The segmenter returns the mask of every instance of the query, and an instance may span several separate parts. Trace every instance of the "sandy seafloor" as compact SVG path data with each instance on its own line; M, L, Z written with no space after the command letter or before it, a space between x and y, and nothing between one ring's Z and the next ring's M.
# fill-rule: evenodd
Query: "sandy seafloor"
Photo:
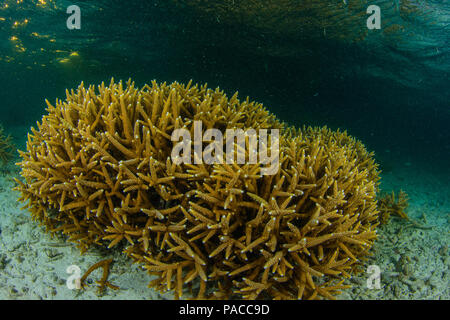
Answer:
M14 185L12 177L18 174L18 169L12 163L0 168L0 299L172 299L172 294L162 295L146 287L151 277L136 264L119 252L112 254L105 250L93 249L81 256L75 245L56 238L50 238L37 223L31 221L29 212L20 209L23 205L17 202L18 192L11 190ZM378 229L379 238L372 249L373 254L365 264L364 270L370 265L379 265L381 272L380 289L367 289L368 274L363 272L346 281L353 286L336 298L343 299L450 299L450 258L448 250L450 239L449 231L450 219L450 187L448 177L440 174L438 170L434 173L431 167L411 161L402 161L397 159L395 165L382 174L381 188L386 191L403 189L410 196L410 205L407 211L409 216L417 223L412 224L404 220L393 218L389 224ZM88 283L93 282L86 290L69 290L65 282L69 276L65 269L71 265L78 265L83 273L93 264L106 258L114 258L109 278L110 282L121 287L116 291L108 288L102 295L98 294L95 282L101 278L101 269L94 271L88 278Z

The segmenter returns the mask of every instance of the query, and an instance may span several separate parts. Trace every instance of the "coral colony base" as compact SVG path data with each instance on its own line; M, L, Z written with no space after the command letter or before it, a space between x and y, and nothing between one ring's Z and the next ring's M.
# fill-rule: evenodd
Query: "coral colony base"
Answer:
M84 252L94 245L120 250L134 261L144 266L154 278L149 285L162 292L173 291L176 298L189 297L223 299L299 299L332 298L344 288L343 281L356 271L360 260L367 255L376 238L376 228L379 223L376 199L379 176L372 156L361 143L343 132L320 128L305 127L298 129L282 124L260 104L247 100L239 101L236 94L229 98L220 89L212 90L205 85L152 83L138 90L130 80L125 84L112 81L109 85L83 87L82 83L77 90L66 91L66 100L56 100L56 106L48 103L47 113L29 135L26 150L20 152L22 181L17 180L17 188L35 220L42 224L50 234L63 234ZM213 163L175 164L170 157L175 143L171 138L175 129L184 129L193 135L195 121L201 121L204 130L216 128L224 134L227 129L279 129L279 169L273 175L261 175L261 164ZM98 264L107 272L107 262ZM272 144L265 146L271 151Z

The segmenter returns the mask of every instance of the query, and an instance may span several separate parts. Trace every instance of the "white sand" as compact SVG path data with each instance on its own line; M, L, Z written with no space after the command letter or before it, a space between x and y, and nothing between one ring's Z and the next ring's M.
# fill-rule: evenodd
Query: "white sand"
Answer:
M0 299L170 299L171 295L162 296L146 286L152 278L122 254L111 255L107 250L92 250L82 256L76 247L59 239L51 239L37 223L31 221L28 212L20 209L22 204L17 202L18 193L10 189L15 185L11 180L11 175L17 174L17 170L10 164L13 172L7 175L0 172ZM401 188L407 192L411 199L408 213L412 218L431 229L422 229L408 225L404 220L392 219L389 225L379 230L379 239L373 249L374 254L366 264L377 264L381 270L381 289L368 289L366 283L368 274L362 273L346 281L354 287L345 291L338 299L450 299L449 276L450 259L447 248L449 244L450 204L448 178L417 170L413 164L407 164L390 173L384 173L382 187L386 190L397 190ZM121 287L118 291L107 289L101 297L97 293L97 287L94 283L86 290L69 290L65 282L69 276L65 269L71 265L78 265L83 273L93 264L107 258L114 258L109 281ZM101 270L95 270L88 279L92 281L99 280L101 276Z

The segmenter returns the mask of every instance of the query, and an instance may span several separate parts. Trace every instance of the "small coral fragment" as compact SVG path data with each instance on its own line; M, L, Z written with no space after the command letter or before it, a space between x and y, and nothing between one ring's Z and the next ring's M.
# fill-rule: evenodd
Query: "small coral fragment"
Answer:
M381 223L384 224L388 223L392 215L398 216L398 217L409 220L409 218L405 211L409 205L408 200L409 200L408 196L405 191L400 190L396 196L395 192L389 193L384 195L378 200L379 218Z
M103 293L106 287L108 287L114 290L120 289L119 288L119 287L112 284L107 280L110 272L110 266L113 260L111 259L106 259L96 263L90 267L80 279L80 286L85 289L86 284L85 282L88 276L95 270L99 268L102 268L103 272L102 278L98 281L96 281L99 286L98 291L99 295Z
M12 137L9 135L6 136L4 133L4 129L0 124L0 161L4 164L8 163L13 157L13 150L15 149L14 145L12 141Z

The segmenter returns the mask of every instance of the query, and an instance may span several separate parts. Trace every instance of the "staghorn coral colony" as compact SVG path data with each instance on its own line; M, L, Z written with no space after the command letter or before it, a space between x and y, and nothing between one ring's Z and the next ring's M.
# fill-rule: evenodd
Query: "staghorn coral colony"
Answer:
M343 280L357 270L358 262L367 254L376 237L376 228L379 222L376 201L378 178L377 165L361 143L343 132L311 127L296 129L281 123L260 104L247 100L239 101L236 94L229 99L221 90L190 84L159 84L155 82L138 89L129 81L125 84L112 81L109 86L85 87L81 84L77 90L66 91L66 101L57 100L55 107L48 102L48 112L28 137L27 150L20 153L23 160L19 163L24 182L17 180L17 188L35 220L39 221L51 234L63 234L78 244L83 252L94 244L120 250L155 276L150 286L161 291L173 290L176 298L187 297L226 299L299 299L332 298L344 288ZM260 175L260 164L174 164L171 158L172 145L171 134L176 128L184 128L192 132L194 120L202 120L204 128L281 129L279 169L275 175Z

